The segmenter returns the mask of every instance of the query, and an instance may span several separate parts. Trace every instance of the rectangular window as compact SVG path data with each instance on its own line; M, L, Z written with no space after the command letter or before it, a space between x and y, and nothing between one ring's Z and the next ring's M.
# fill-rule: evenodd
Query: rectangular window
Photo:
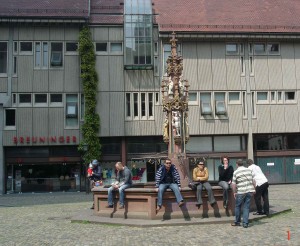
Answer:
M144 117L146 117L146 95L145 93L141 93L141 115L142 119Z
M241 103L240 96L240 92L229 92L228 94L228 98L229 104L239 104Z
M65 110L66 120L66 127L78 128L78 95L76 94L67 94L66 97L66 106Z
M277 103L283 103L282 92L280 91L278 91L277 96Z
M42 43L43 47L42 52L43 50L42 55L43 53L43 60L42 58L43 62L42 67L48 67L49 54L49 50L48 46L49 47L47 42L44 42Z
M280 52L279 47L279 43L268 43L268 54L271 55L279 55Z
M41 106L43 106L41 105L46 106L48 102L48 99L47 94L34 94L34 103L39 105Z
M227 44L226 45L226 54L231 55L237 55L239 53L238 50L238 44L236 43L229 43Z
M16 124L16 110L14 109L5 109L5 127L12 128L10 127L15 128Z
M211 93L200 93L201 110L201 114L204 115L212 115L211 98Z
M188 94L189 99L188 101L189 105L198 105L198 93L196 92L189 92L189 96Z
M73 53L77 53L78 49L78 43L76 42L66 42L66 52L69 53L67 52Z
M244 119L247 118L247 101L246 94L247 96L246 92L242 92L242 97L243 111L243 117Z
M254 44L254 53L257 55L262 55L266 53L266 45L263 43L258 43Z
M7 42L0 42L0 74L3 73L1 74L6 74L7 72L8 54L8 51Z
M57 104L62 105L62 94L50 94L50 104Z
M19 94L19 104L22 104L31 105L32 101L31 96L31 94Z
M16 41L14 41L14 49L13 53L16 54L18 54L18 42Z
M54 67L62 67L63 63L63 43L59 42L51 43L51 66Z
M122 43L118 42L119 43L110 43L110 53L113 53L122 54Z
M155 95L155 104L158 105L160 104L159 97L159 93L156 92Z
M41 49L41 43L39 42L35 42L35 67L40 67L41 65L41 56L42 58Z
M16 75L17 73L17 58L15 55L13 58L13 74Z
M285 103L295 103L295 92L293 91L287 91L289 92L285 92L285 96L284 100L285 98Z
M24 53L28 54L32 54L33 48L32 42L25 41L21 41L23 42L20 42L20 53L24 54Z
M148 93L148 117L151 118L154 116L153 111L154 104L153 103L153 93Z
M254 65L253 62L254 64L253 57L254 56L249 56L249 64L250 76L254 76L254 70L253 67L254 69Z
M275 91L271 91L271 95L270 102L274 104L275 102L276 104L276 92Z
M131 95L130 93L126 93L126 117L132 118L131 117Z
M96 52L102 52L107 53L108 51L107 46L107 42L97 42L96 45Z
M12 95L12 105L15 106L16 106L17 102L17 96L14 92Z
M269 102L268 97L268 92L257 92L257 103L267 103Z
M132 115L136 118L138 117L139 113L138 104L139 106L138 97L138 93L133 93L133 97L134 101L133 104L134 106L133 111L134 115Z
M225 101L215 101L215 111L216 115L226 115L226 108Z

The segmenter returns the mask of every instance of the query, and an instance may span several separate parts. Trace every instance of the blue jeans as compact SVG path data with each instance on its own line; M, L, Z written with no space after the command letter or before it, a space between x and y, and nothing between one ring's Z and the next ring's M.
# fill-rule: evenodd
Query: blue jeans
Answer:
M177 203L181 202L183 199L183 198L180 192L178 185L176 183L173 183L169 184L160 184L159 186L158 195L158 199L157 204L158 206L162 206L162 200L164 192L169 188L173 191L177 201Z
M241 207L243 204L243 225L248 225L249 213L250 208L250 204L252 193L250 192L242 194L237 194L235 199L235 223L239 224L240 222L241 224Z
M119 194L119 200L120 206L123 206L124 204L124 196L125 198L124 190L132 186L129 184L125 184L118 188ZM116 190L111 186L108 190L108 205L112 205L114 204L113 199L114 192L118 191Z
M224 181L219 181L218 185L222 187L223 191L223 201L226 201L227 203L228 199L228 192L230 185L229 186L228 182Z

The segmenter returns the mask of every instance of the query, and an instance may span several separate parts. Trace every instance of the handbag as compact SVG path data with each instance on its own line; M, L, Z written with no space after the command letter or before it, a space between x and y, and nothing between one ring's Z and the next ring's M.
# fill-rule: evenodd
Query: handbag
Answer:
M197 185L201 184L199 183L201 182L194 181L190 181L188 185L189 188L193 190L196 190L197 189Z

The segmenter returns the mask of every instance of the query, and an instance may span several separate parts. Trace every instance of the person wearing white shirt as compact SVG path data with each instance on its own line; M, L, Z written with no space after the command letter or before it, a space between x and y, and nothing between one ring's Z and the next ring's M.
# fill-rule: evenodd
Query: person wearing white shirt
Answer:
M247 161L248 167L252 172L256 187L255 186L256 192L254 196L254 197L257 209L257 211L252 215L262 215L264 214L269 215L269 204L268 191L269 183L268 185L268 180L262 171L260 167L255 164L254 163L252 159L248 159ZM263 205L262 207L261 198L263 199Z

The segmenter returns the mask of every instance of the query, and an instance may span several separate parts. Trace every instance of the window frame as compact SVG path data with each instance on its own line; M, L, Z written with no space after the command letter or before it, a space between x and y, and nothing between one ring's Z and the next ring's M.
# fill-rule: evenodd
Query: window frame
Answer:
M46 93L36 93L32 95L34 96L33 99L33 105L36 107L47 107L48 105L48 94ZM38 95L45 95L46 97L46 102L36 102L36 96Z
M4 119L4 130L16 130L16 108L5 108ZM14 111L14 125L7 125L7 111Z
M33 53L34 46L33 41L19 41L19 55L32 55ZM22 43L31 43L31 51L25 50L24 52L22 49Z

